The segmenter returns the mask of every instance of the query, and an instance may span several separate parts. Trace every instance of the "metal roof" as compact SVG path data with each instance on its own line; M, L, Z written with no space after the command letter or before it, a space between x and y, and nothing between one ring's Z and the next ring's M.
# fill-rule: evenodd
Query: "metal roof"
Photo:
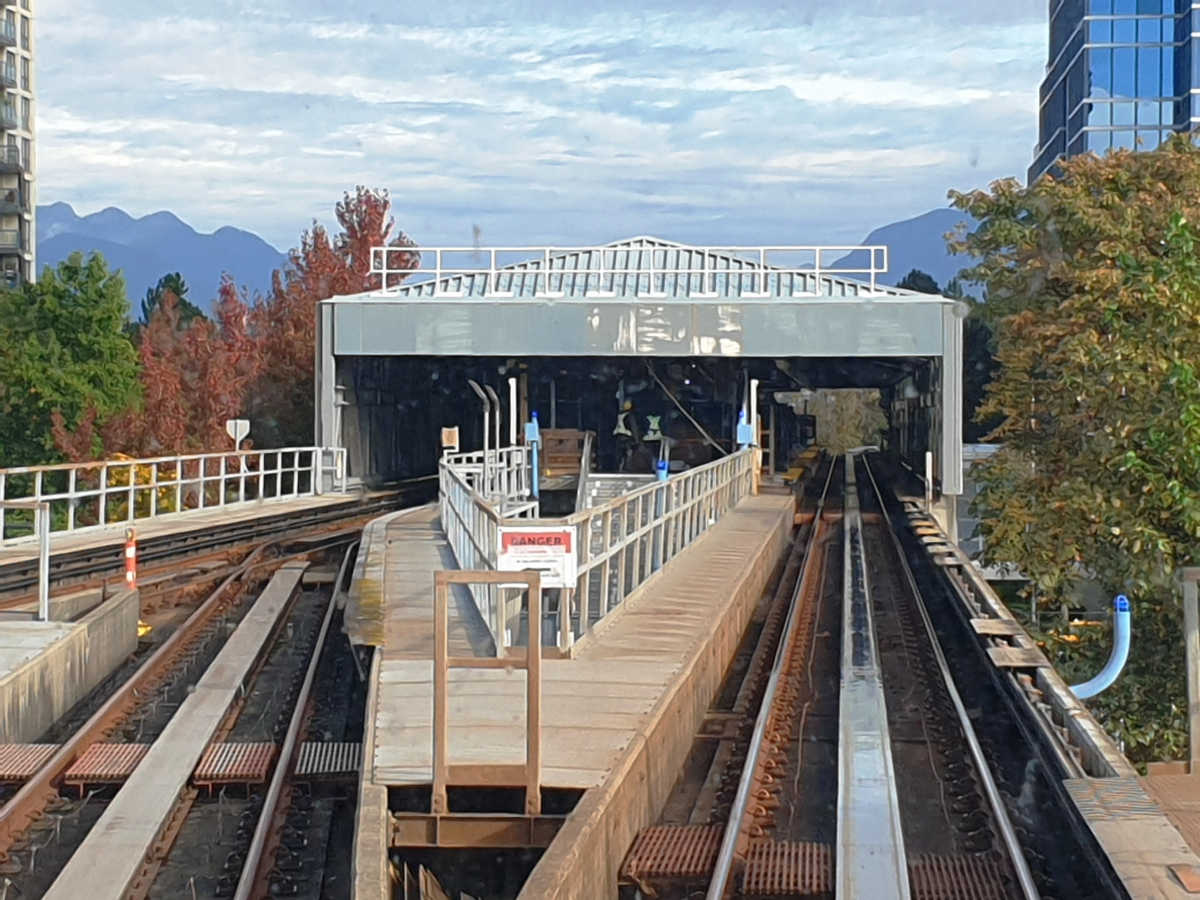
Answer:
M719 247L686 245L646 235L592 247L521 247L499 248L465 247L373 248L371 269L382 276L384 289L357 297L385 297L398 299L567 300L634 299L699 301L758 300L830 297L889 297L936 298L877 284L877 278L888 270L886 246L798 246Z

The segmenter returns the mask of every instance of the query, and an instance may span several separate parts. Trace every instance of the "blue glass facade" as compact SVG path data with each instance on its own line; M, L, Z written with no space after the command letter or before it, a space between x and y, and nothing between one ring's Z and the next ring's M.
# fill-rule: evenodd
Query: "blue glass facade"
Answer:
M1200 123L1200 55L1196 46L1200 34L1200 0L1050 0L1050 60L1040 94L1039 144L1029 174L1030 182L1051 167L1056 160L1091 151L1101 155L1110 148L1154 149L1172 130L1188 130Z

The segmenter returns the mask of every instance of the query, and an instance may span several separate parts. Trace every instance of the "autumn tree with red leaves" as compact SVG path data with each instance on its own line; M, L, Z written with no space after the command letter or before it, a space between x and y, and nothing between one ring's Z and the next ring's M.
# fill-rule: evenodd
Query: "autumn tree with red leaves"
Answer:
M228 276L220 286L213 320L200 317L183 321L178 297L167 291L140 334L142 403L107 421L98 429L105 454L120 453L140 457L223 450L229 447L224 421L245 414L248 385L259 375L262 363L261 344L250 332L250 306ZM96 425L95 413L88 413L74 432L66 430L64 422L56 421L54 435L59 449L72 460L89 459Z
M283 270L274 272L270 294L248 301L228 275L222 282L213 318L188 317L164 279L161 301L154 305L146 325L138 330L141 402L103 420L93 409L76 416L73 427L60 415L54 420L53 437L59 451L71 460L90 459L102 445L104 455L122 453L140 457L223 450L231 446L224 427L228 418L251 418L251 440L259 447L302 446L313 442L316 304L331 297L379 289L380 276L371 272L372 248L384 246L402 249L388 255L389 269L417 268L419 255L403 251L416 245L394 226L388 192L360 187L335 206L341 231L333 237L316 221L291 253Z
M379 289L380 276L371 272L372 247L407 248L417 246L395 227L388 191L359 187L353 195L346 193L335 209L342 232L332 237L318 222L301 236L300 247L293 249L283 270L274 272L272 291L252 309L252 330L260 342L263 361L261 374L251 389L251 417L256 435L268 446L304 445L313 441L316 322L317 303L328 298ZM404 254L388 260L389 268L417 267L418 254Z

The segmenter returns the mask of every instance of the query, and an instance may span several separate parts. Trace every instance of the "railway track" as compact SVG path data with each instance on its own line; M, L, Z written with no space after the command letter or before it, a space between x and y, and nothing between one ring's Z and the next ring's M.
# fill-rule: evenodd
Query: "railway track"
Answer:
M179 519L180 529L170 534L141 538L138 544L139 584L153 594L166 593L178 587L177 576L184 560L194 570L232 568L260 543L298 533L317 533L323 529L343 527L350 523L362 524L389 511L425 502L436 496L436 482L419 482L331 507L281 513L214 527L210 524L189 529L185 515ZM102 588L123 578L124 558L120 551L122 538L116 537L113 543L52 554L50 570L53 593ZM37 559L0 564L0 609L27 605L36 601Z
M754 697L758 703L714 710L727 738L715 753L692 752L712 762L684 772L662 822L639 835L621 871L628 888L674 900L819 896L955 900L1023 900L1118 896L1045 786L1055 781L1034 733L1020 726L1020 712L1006 698L988 694L990 682L965 666L969 655L947 591L937 587L939 574L908 534L903 506L886 491L877 460L857 455L830 463L811 487L805 524L777 593L788 596L778 638L756 640L751 664L732 671L723 696ZM782 618L777 596L762 633L769 638L771 617ZM716 794L695 788L699 781L723 785ZM1026 757L1023 771L1004 757ZM955 680L971 677L966 697ZM1046 808L1030 809L1033 795L1044 801Z
M162 621L155 640L142 642L136 655L46 734L24 781L0 785L0 897L11 888L21 898L41 898L81 846L118 791L121 778L88 780L89 754L101 749L117 771L131 769L174 718L273 575L289 563L309 562L316 590L300 590L212 740L238 750L258 746L260 755L281 752L269 793L249 785L206 792L193 785L183 791L127 896L131 898L191 896L200 884L202 896L233 896L242 881L256 889L253 896L296 895L311 866L300 863L311 836L314 849L353 812L342 781L295 780L301 741L310 732L350 759L362 726L352 714L356 678L349 646L325 638L339 633L340 613L334 600L366 520L426 498L424 487L310 514L275 516L253 528L249 523L154 541L139 580L144 614ZM113 562L112 553L75 554L54 572L59 592L102 583ZM21 585L19 566L0 569L0 586ZM24 598L12 591L0 606L18 605ZM229 851L220 860L213 855L222 845ZM312 823L314 798L321 812ZM9 754L28 749L9 745Z

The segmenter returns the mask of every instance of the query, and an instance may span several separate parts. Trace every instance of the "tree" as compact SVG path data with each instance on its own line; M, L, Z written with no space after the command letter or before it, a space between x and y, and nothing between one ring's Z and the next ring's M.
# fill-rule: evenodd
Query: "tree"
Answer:
M259 375L262 359L259 343L249 331L249 305L228 276L220 286L213 320L202 316L185 321L177 297L166 289L139 335L141 404L130 406L97 429L95 415L84 416L75 430L60 421L54 435L61 452L75 461L94 457L99 446L105 456L120 453L142 458L187 453L220 451L230 447L224 423L246 413L248 386Z
M941 290L934 278L924 271L917 269L913 269L897 284L897 288L928 294L940 294Z
M314 402L314 365L317 303L331 297L379 289L381 276L371 273L371 251L375 247L415 248L415 244L394 226L388 192L359 187L354 195L345 194L335 211L342 231L333 237L318 223L302 235L299 248L293 249L283 270L274 273L271 293L253 306L251 327L261 343L264 363L261 375L252 388L252 419L259 434L268 446L307 444L313 440ZM389 268L416 267L420 256L414 253L397 253L389 262Z
M178 302L180 324L186 325L194 318L206 318L202 310L187 300L188 287L179 271L162 276L155 287L147 289L146 296L141 305L141 315L137 324L144 327L148 324L154 311L160 305L165 294L172 293Z
M1065 613L1078 582L1094 582L1108 595L1125 592L1134 600L1135 638L1131 663L1117 688L1095 701L1107 727L1124 739L1132 758L1146 760L1170 755L1182 747L1183 694L1180 613L1173 572L1200 559L1200 385L1194 351L1200 343L1200 153L1186 136L1175 136L1156 151L1079 157L1061 164L1061 177L1043 177L1027 188L1010 179L991 184L989 192L951 193L955 206L979 218L979 228L954 240L954 248L979 260L967 276L985 284L1000 366L980 415L1001 417L993 435L1005 445L982 469L979 505L989 560L1017 563L1042 605L1060 604ZM1090 639L1060 625L1047 636L1067 676L1093 674L1107 648L1107 636Z
M122 329L130 310L121 276L111 273L102 255L74 253L54 269L47 267L39 281L0 292L0 460L5 467L47 463L63 458L54 438L55 414L69 428L108 419L138 401L138 361L135 349Z

